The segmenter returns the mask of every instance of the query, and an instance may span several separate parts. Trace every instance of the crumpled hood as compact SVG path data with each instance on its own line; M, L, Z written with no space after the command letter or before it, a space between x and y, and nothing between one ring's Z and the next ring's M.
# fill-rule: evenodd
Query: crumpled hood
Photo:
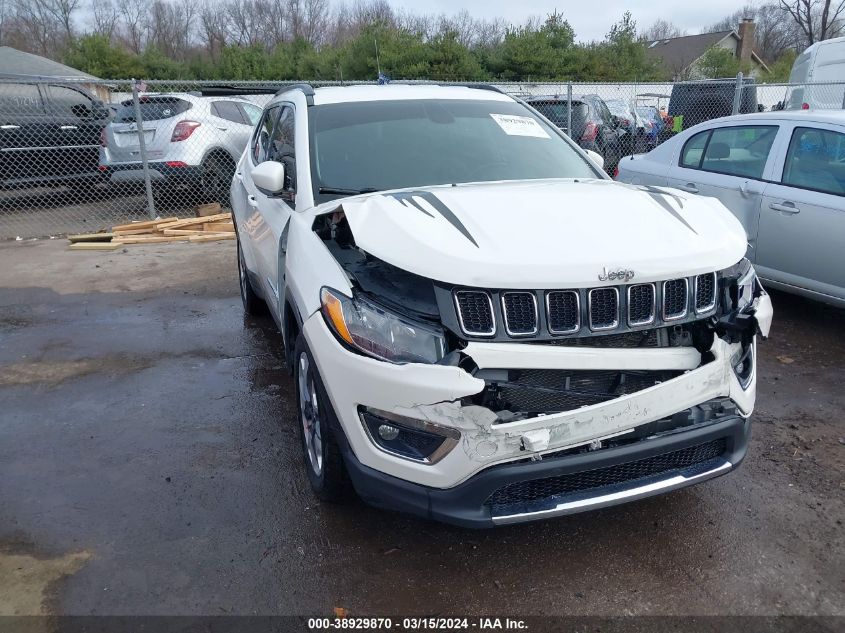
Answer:
M344 199L341 204L359 248L393 265L428 278L458 285L498 288L549 288L597 286L603 270L634 270L633 281L652 281L718 270L736 263L746 253L747 237L739 221L716 199L688 195L675 189L628 185L606 180L574 180L569 179L442 186L380 193Z

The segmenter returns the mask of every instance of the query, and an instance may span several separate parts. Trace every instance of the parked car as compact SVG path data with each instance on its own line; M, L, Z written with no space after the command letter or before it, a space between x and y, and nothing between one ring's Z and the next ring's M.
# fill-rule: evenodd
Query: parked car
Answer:
M344 499L350 484L367 503L472 527L529 521L625 502L699 482L732 471L745 455L756 386L755 339L769 330L772 307L745 255L745 234L736 218L716 200L612 182L575 143L532 109L493 88L395 85L313 88L302 84L281 91L269 102L238 167L231 187L241 296L248 314L267 308L282 333L286 362L293 374L304 464L313 490L320 499Z
M613 173L620 159L625 154L622 138L625 132L599 95L572 95L572 131L571 138L575 139L581 147L595 152L603 157L605 171L609 174ZM566 96L531 96L525 101L567 134L568 112L569 108Z
M244 150L262 109L245 99L235 97L211 98L185 93L149 94L139 96L143 133L151 178L156 192L161 196L187 190L194 193L204 202L216 201L228 207L229 185L234 174L236 162ZM144 178L138 127L133 99L122 101L112 122L102 131L99 169L114 182L141 182Z
M845 268L842 264L842 249L845 244L845 111L814 111L785 111L723 118L705 123L679 134L649 153L620 163L618 180L632 184L667 186L718 199L740 219L747 233L749 246L747 255L767 285L845 307Z
M792 86L788 88L784 107L789 110L800 109L841 109L845 108L845 70L845 36L815 43L809 47L796 58L789 79L789 84L812 84Z
M616 117L619 126L626 131L626 135L622 138L625 154L641 153L647 150L647 136L651 128L651 124L637 114L634 106L629 102L623 99L614 99L604 101L612 115Z
M647 149L652 149L662 140L661 133L666 126L666 122L660 111L654 106L637 106L636 111L639 116L650 124L646 132Z
M733 114L733 109L736 91L736 82L732 79L693 81L673 84L667 113L674 119L683 116L682 123L683 129L687 129L699 123ZM754 79L749 77L744 79L740 100L738 114L758 113L757 87Z
M100 131L110 118L109 110L82 87L54 83L0 82L0 185L7 187L54 183L79 183L86 186L98 178L98 142Z

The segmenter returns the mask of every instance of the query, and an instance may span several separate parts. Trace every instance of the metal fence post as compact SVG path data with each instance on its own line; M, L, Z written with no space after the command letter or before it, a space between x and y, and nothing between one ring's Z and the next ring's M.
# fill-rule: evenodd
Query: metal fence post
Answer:
M135 79L132 79L132 92L136 126L138 135L140 152L146 192L148 213L151 220L157 217L152 189L146 150L142 119L138 91L138 85Z
M740 113L741 105L742 101L743 81L743 73L739 72L736 77L735 93L734 97L732 114L736 115Z
M572 139L572 86L571 82L568 82L567 87L567 135Z

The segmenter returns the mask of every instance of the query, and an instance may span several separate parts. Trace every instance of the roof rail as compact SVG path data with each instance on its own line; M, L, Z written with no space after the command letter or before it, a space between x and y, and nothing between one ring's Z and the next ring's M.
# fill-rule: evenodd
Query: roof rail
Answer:
M306 98L306 102L309 106L314 104L313 103L315 92L313 87L307 83L297 83L281 87L276 93L276 96L291 90L301 90Z

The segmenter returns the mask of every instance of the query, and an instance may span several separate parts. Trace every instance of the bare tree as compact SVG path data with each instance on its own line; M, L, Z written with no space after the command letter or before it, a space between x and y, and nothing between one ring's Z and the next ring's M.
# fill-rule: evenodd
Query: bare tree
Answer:
M646 41L650 41L675 38L684 34L678 26L666 20L659 18L648 28L643 32L640 39Z
M119 15L116 5L110 0L91 0L91 20L94 33L101 35L107 38L111 41L114 37L117 30L119 19Z
M128 46L133 53L139 54L143 51L146 41L148 30L147 11L147 7L136 0L117 0L118 4L118 8L121 18L126 42Z
M16 27L27 44L27 49L44 56L51 56L63 45L63 26L61 20L57 19L53 7L49 6L50 0L15 0L14 6Z
M752 18L755 22L755 42L754 50L764 59L768 61L774 61L790 48L800 49L807 45L805 36L794 20L790 18L785 9L777 3L771 2L765 4L755 5L749 4L738 10L709 27L706 31L711 32L733 30L737 30L739 24L743 18Z
M845 19L845 0L780 0L780 5L784 11L788 12L804 34L809 44L838 36L845 28L844 17Z

